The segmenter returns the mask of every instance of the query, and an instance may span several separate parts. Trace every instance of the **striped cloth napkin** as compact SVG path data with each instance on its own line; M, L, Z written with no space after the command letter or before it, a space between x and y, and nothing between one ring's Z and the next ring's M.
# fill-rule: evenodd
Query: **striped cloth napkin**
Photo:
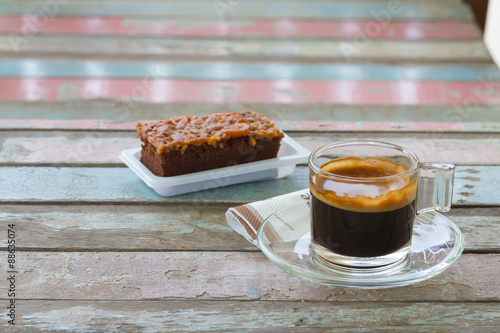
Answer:
M287 207L309 201L310 197L309 189L305 189L264 200L230 208L226 213L226 218L229 224L236 232L240 234L253 244L256 245L256 236L258 228L267 217L279 210Z

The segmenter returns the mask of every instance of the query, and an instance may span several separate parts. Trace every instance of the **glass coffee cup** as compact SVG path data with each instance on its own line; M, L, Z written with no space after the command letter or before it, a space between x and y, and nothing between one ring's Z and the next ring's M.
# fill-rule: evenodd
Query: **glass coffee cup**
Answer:
M363 269L391 267L403 261L410 250L414 220L417 214L434 210L446 213L451 207L454 172L455 168L453 164L439 163L421 163L415 154L405 148L389 143L365 140L357 140L328 144L318 149L309 156L309 163L311 202L311 245L315 258L330 266Z

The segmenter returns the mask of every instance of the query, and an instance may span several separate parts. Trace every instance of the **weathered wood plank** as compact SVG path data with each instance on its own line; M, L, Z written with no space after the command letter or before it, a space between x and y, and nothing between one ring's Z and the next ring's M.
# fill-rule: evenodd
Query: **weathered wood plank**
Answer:
M133 121L143 121L147 119L163 119L175 116L190 115L200 115L212 113L248 110L255 110L275 121L315 121L374 122L378 122L382 119L386 122L461 122L466 126L475 122L484 122L496 127L495 123L500 123L500 105L476 105L471 101L465 105L443 106L424 105L416 106L409 105L401 106L390 105L382 106L373 105L365 106L314 104L292 105L294 104L247 103L214 104L204 103L190 103L148 104L135 99L129 99L124 101L114 100L83 100L43 102L15 102L1 101L0 106L0 118L7 119L37 119L41 118L63 120L86 119L102 119L120 122Z
M125 37L117 38L109 37L59 36L41 35L34 38L27 38L20 36L11 36L0 35L0 52L19 54L34 52L41 54L57 53L82 55L95 53L111 55L136 55L189 56L208 55L220 57L248 57L252 56L263 57L294 57L332 59L339 58L344 60L369 58L374 59L393 59L418 60L422 59L445 60L475 60L491 62L491 57L483 41L412 41L368 40L365 44L352 39L343 41L335 40L275 40L269 39L249 40L203 39L196 38L182 39L154 37Z
M122 252L86 253L24 252L18 251L16 261L18 272L16 276L16 289L22 291L22 299L136 300L159 299L171 298L194 299L201 297L205 299L261 300L354 301L449 301L459 302L476 301L500 301L498 278L500 272L500 254L464 254L453 265L440 275L414 285L393 289L371 290L349 290L318 285L287 274L267 259L262 253L206 252ZM7 254L4 250L0 255L2 262L6 262Z
M256 201L306 188L308 184L308 168L300 167L291 175L281 179L255 182L229 186L207 190L200 189L196 192L166 198L158 195L138 178L130 169L126 168L40 167L0 167L0 201L8 201L41 202L50 201L73 202L158 202L176 202L180 200L212 202L225 202L234 203ZM498 187L500 189L500 166L458 166L456 172L453 203L461 205L499 205Z
M279 121L275 121L277 127L285 131L346 132L404 132L463 133L475 132L476 133L487 133L492 132L497 134L500 130L500 123L491 122L487 123L477 122L464 123L460 122L378 122L372 121L365 122L313 121L290 121L283 120ZM116 122L107 120L93 119L58 120L46 119L0 119L0 130L76 130L80 131L85 130L100 130L129 131L135 126L136 122Z
M350 64L346 63L330 64L284 63L268 62L264 63L246 62L214 62L200 61L196 62L176 61L142 61L66 60L52 60L27 58L1 59L0 64L0 76L11 77L40 77L95 78L137 78L147 80L158 78L176 78L206 80L284 79L305 80L332 80L419 81L500 81L500 72L495 65L465 65L461 66L451 65L392 65L361 63Z
M439 21L435 22L417 21L388 21L383 24L379 23L374 24L374 20L316 20L264 19L228 21L183 19L166 19L161 20L153 18L108 17L96 16L90 17L68 16L52 17L46 24L37 26L36 16L20 15L0 15L0 33L16 33L21 34L25 32L29 24L36 26L38 34L102 35L125 36L169 36L202 37L288 37L296 38L305 37L330 38L355 38L370 32L372 39L405 39L409 40L432 39L481 39L481 33L474 21Z
M89 164L94 165L98 164L119 166L123 165L118 156L119 152L125 149L140 147L140 140L136 138L136 133L132 125L127 132L78 131L72 132L63 131L43 132L32 131L28 132L14 131L0 131L0 164L7 165L14 163L18 165L25 163L36 164L50 164L55 166L67 163L84 165ZM493 134L434 134L431 126L428 133L393 133L375 134L370 132L352 133L288 133L311 152L325 144L336 141L359 139L373 139L390 142L401 145L413 151L424 161L444 161L461 165L469 165L500 164L500 154L493 153L500 150L500 138Z
M212 104L229 103L250 103L309 104L313 103L363 106L370 105L446 105L450 106L472 104L476 105L493 104L500 104L500 82L492 82L401 81L293 80L233 80L229 81L211 80L162 79L81 78L20 78L2 77L0 83L3 88L0 92L0 101L22 101L37 102L103 99L120 100L130 100L153 103L208 103Z
M227 223L224 214L231 205L225 204L210 206L181 205L166 206L136 205L131 206L113 205L1 205L0 221L5 224L15 224L17 249L35 251L89 251L94 252L113 251L258 251L258 249L230 228ZM500 208L455 208L445 215L457 224L462 231L466 241L465 252L491 252L498 253L500 249ZM0 240L0 247L7 248L6 238Z
M420 19L424 20L437 19L461 19L472 20L472 14L466 5L454 2L398 2L390 6L385 1L340 1L336 2L318 1L303 1L289 2L285 5L278 1L238 1L228 10L218 9L215 3L204 1L169 1L165 2L157 1L132 2L128 1L65 1L47 8L40 5L38 1L27 1L13 2L5 1L0 8L0 14L31 14L57 16L64 15L95 16L149 16L172 17L207 17L219 20L241 18L282 18L319 19L371 19L380 17L384 18L388 15L390 19Z
M256 247L234 232L227 223L224 214L230 205L208 206L176 205L167 207L151 206L47 206L2 206L0 220L4 223L14 223L17 232L16 241L18 249L26 249L68 251L164 251L168 250L211 251L258 251ZM0 246L7 247L6 242L2 239Z
M425 132L440 133L445 132L450 133L454 132L497 133L500 131L500 123L492 122L485 123L477 122L425 122L421 121L417 122L349 122L321 121L317 122L313 121L276 121L278 127L286 131L306 131L329 132L361 132L365 131L378 132ZM0 119L0 128L2 128L2 123Z
M369 330L373 332L416 332L496 332L499 322L498 303L427 303L385 302L345 302L339 303L329 302L221 301L142 301L122 302L100 301L71 301L17 300L22 315L17 319L15 328L2 324L4 332L46 332L46 330L72 332L108 332L112 331L131 332L194 331L269 332L277 332L303 330L309 332L323 332L328 329L337 332L364 332Z

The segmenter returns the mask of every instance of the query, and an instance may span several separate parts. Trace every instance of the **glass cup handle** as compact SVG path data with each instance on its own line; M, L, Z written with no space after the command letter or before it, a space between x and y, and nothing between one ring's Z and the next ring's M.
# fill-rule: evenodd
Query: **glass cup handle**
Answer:
M420 163L420 172L417 196L417 214L432 211L446 212L450 210L452 201L453 185L455 169L455 165L444 163Z

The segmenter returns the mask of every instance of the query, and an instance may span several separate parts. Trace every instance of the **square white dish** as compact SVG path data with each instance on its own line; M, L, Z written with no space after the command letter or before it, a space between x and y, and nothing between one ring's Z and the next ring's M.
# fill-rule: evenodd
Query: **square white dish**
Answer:
M302 163L306 163L310 153L307 149L285 134L281 142L281 146L277 158L248 163L194 173L177 176L167 177L160 177L155 175L140 162L140 155L141 148L133 148L122 151L119 157L130 169L150 187L161 196L170 196L224 186L247 182L262 180L282 178L290 174L294 171L296 164Z

